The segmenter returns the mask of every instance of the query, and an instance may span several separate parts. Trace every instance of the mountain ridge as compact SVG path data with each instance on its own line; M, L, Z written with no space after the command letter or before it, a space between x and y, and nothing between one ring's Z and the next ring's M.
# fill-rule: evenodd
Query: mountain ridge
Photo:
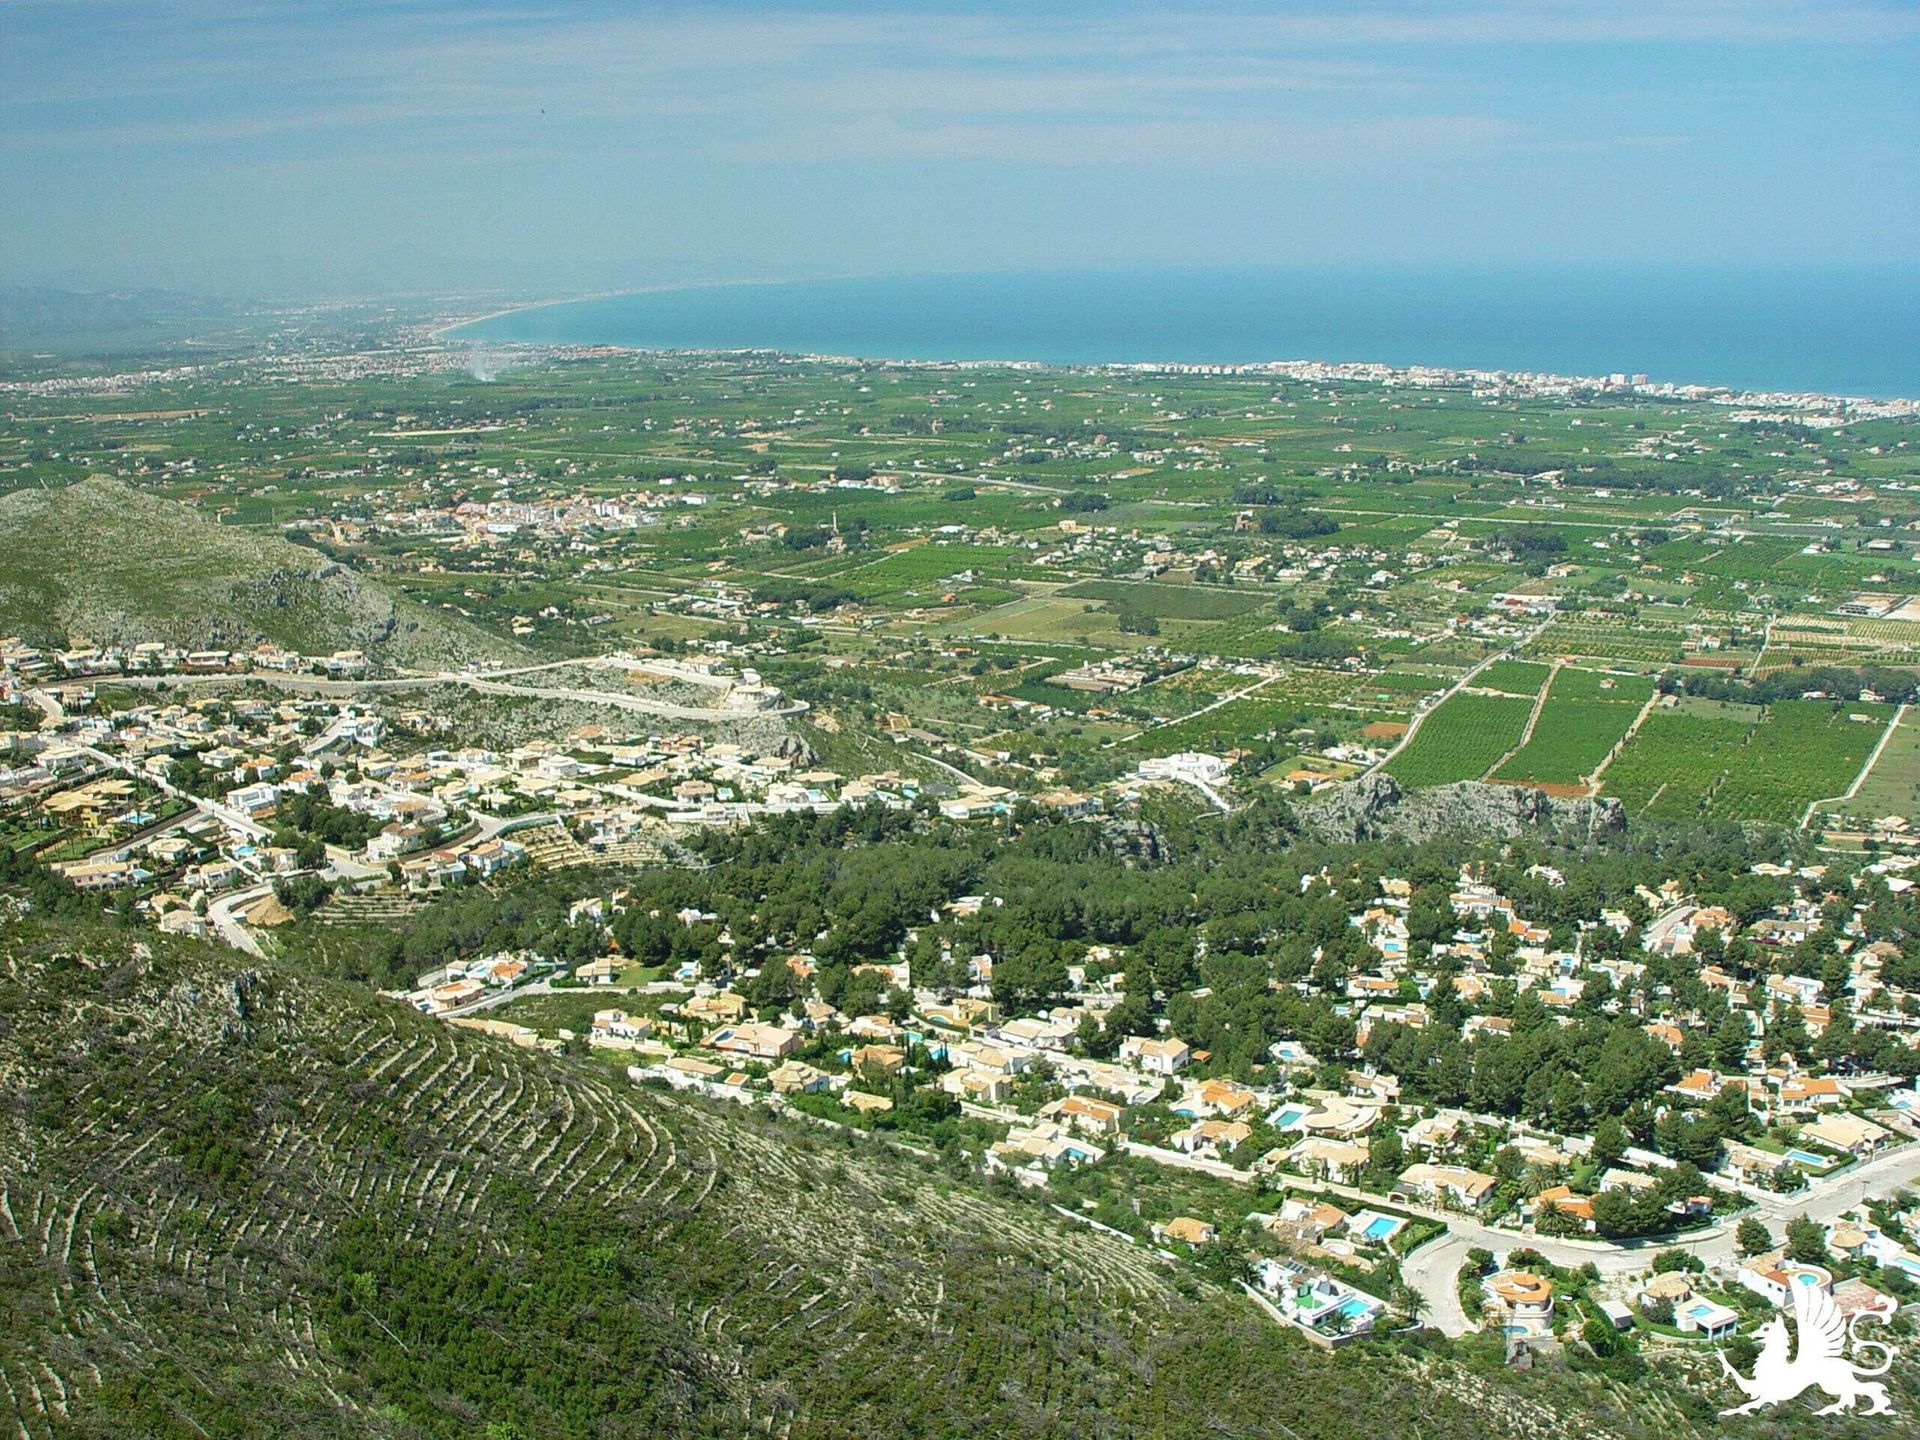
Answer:
M1418 1355L1323 1356L1213 1284L1025 1202L994 1199L931 1160L630 1085L608 1064L519 1050L334 982L314 980L195 942L27 922L0 930L0 1083L11 1098L0 1134L0 1398L23 1435L543 1436L556 1435L1172 1435L1202 1424L1218 1434L1410 1435L1534 1434L1516 1397L1495 1391L1491 1410L1428 1389Z
M195 509L109 476L95 475L60 488L19 490L0 497L0 630L43 644L105 644L160 640L192 648L241 649L268 640L308 654L355 648L402 664L454 663L478 656L517 654L512 644L390 594L375 582L318 553L278 537L224 526Z

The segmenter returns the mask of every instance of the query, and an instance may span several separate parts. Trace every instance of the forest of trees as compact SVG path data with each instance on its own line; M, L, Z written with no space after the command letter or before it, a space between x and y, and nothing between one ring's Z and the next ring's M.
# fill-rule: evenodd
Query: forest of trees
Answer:
M1300 839L1285 805L1271 800L1208 823L1171 809L1128 831L1021 812L1002 826L964 826L879 807L773 818L751 830L702 836L704 869L665 868L604 877L628 894L606 923L566 917L590 881L579 874L533 874L500 891L459 889L377 936L361 962L369 978L387 985L493 949L531 947L573 963L613 948L636 962L730 979L766 1014L795 1005L806 989L787 965L761 962L801 950L814 956L812 992L850 1014L897 1009L905 1002L861 964L907 955L916 986L957 993L969 984L972 956L991 957L993 994L1013 1013L1038 1011L1068 993L1070 966L1100 979L1103 953L1124 973L1123 997L1102 1026L1084 1026L1079 1044L1097 1056L1163 1024L1209 1056L1209 1073L1253 1079L1276 1041L1296 1038L1328 1066L1327 1081L1360 1062L1400 1076L1406 1103L1460 1106L1574 1133L1604 1132L1609 1146L1644 1145L1701 1168L1716 1164L1721 1138L1754 1133L1754 1120L1729 1098L1685 1114L1670 1108L1663 1088L1691 1069L1740 1067L1751 1031L1698 973L1710 963L1748 981L1777 969L1818 978L1841 997L1848 964L1833 942L1850 906L1836 900L1829 924L1785 951L1706 931L1695 957L1666 958L1641 949L1637 927L1650 913L1634 890L1680 875L1701 903L1723 905L1744 924L1789 896L1788 881L1750 872L1787 842L1724 830L1649 828L1570 851L1530 837L1499 846L1467 839L1330 845ZM1515 941L1502 932L1491 941L1489 991L1474 1009L1508 1019L1509 1030L1466 1037L1454 959L1435 962L1426 1026L1377 1023L1361 1046L1345 991L1350 975L1377 967L1377 956L1349 918L1375 901L1385 874L1410 880L1409 934L1419 955L1458 926L1447 897L1469 861L1553 938L1593 959L1634 957L1646 970L1628 990L1593 972L1569 1014L1516 984ZM1848 1071L1917 1072L1920 1055L1887 1029L1857 1022L1842 997L1817 1040L1792 1008L1775 1005L1766 1028L1767 1053ZM1885 972L1891 983L1920 981L1920 907L1870 881L1865 929L1902 947ZM1646 1021L1669 1013L1699 1017L1677 1054L1644 1033ZM1597 921L1602 907L1619 907L1637 923L1624 936ZM990 897L971 915L941 908L961 894ZM1645 1218L1622 1214L1608 1223L1628 1234ZM1567 877L1557 886L1530 868L1544 863Z

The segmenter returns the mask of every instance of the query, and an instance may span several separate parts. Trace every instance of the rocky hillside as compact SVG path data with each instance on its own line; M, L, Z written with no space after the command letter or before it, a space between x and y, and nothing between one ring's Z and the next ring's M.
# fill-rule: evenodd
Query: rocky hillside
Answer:
M1335 788L1299 806L1302 824L1319 839L1347 843L1387 838L1419 841L1442 833L1508 837L1533 829L1569 841L1624 829L1627 820L1619 801L1611 798L1556 798L1534 788L1470 782L1413 790L1404 789L1383 771Z
M41 644L160 639L195 648L239 648L270 640L310 654L356 648L401 664L427 666L512 651L512 647L474 628L399 600L360 575L279 537L222 526L198 510L98 475L62 489L22 490L0 497L0 634L21 634Z
M1323 1355L1282 1332L1243 1301L1021 1198L990 1197L931 1158L636 1087L604 1061L550 1057L447 1026L360 991L288 975L190 942L12 926L0 938L0 1430L24 1436L522 1437L776 1436L1464 1436L1592 1433L1593 1427L1497 1373L1471 1374L1414 1347Z

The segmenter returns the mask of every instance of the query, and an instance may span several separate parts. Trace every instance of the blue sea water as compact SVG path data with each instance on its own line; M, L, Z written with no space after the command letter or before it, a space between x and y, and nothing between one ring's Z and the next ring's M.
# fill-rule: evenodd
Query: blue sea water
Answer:
M1020 360L1062 364L1140 361L1227 363L1290 359L1425 364L1585 375L1646 373L1652 380L1885 397L1920 396L1920 269L1623 269L1177 270L953 274L701 286L547 305L492 317L452 332L469 341L605 344L644 348L752 348L875 358L938 360Z

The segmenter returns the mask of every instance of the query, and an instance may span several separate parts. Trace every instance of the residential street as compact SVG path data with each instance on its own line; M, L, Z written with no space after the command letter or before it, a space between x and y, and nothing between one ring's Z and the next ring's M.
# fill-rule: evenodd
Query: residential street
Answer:
M1628 1275L1649 1268L1653 1254L1668 1248L1686 1249L1711 1265L1736 1259L1735 1220L1726 1220L1709 1229L1627 1245L1597 1240L1572 1240L1526 1235L1490 1226L1462 1214L1420 1205L1396 1203L1391 1207L1446 1222L1449 1234L1429 1242L1403 1261L1402 1277L1422 1298L1425 1317L1444 1334L1459 1335L1471 1328L1458 1300L1458 1275L1469 1251L1477 1246L1498 1253L1523 1245L1539 1252L1554 1264L1571 1268L1591 1262L1606 1276ZM1880 1197L1920 1182L1920 1143L1911 1143L1851 1171L1813 1183L1799 1194L1758 1201L1749 1213L1778 1233L1788 1220L1803 1214L1828 1223L1869 1196ZM1253 1177L1227 1164L1135 1142L1123 1142L1129 1154L1243 1183L1252 1183ZM1383 1197L1352 1186L1277 1171L1275 1178L1363 1204L1387 1204Z

